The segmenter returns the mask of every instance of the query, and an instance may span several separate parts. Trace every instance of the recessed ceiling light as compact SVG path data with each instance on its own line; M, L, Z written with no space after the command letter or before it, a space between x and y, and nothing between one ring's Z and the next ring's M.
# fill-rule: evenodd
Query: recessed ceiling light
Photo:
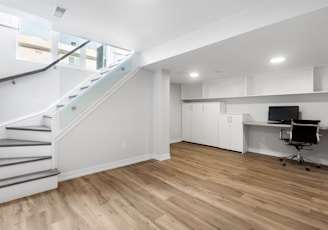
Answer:
M281 63L285 61L287 59L285 57L279 56L281 57L276 57L271 59L270 62L274 64Z
M196 78L199 77L199 73L195 72L193 72L188 75L192 78Z
M54 16L59 18L63 18L67 11L67 9L62 7L57 6L55 9L54 14Z

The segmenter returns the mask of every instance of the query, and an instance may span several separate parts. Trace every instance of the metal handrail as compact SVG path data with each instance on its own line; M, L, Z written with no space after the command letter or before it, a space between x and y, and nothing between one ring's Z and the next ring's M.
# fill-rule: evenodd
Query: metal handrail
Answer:
M35 70L26 72L24 73L13 75L3 78L0 79L0 82L8 81L13 80L31 75L46 71L47 70L55 65L64 59L69 56L76 51L80 49L86 45L91 41L89 40L88 40L77 47L56 60L51 63L45 67L40 69Z

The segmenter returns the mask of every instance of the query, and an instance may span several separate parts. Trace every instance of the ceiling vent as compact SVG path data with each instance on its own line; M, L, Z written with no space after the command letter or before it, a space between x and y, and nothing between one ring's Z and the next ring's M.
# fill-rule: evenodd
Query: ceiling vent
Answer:
M59 18L63 18L67 11L67 9L62 7L57 6L55 9L54 14L54 16Z

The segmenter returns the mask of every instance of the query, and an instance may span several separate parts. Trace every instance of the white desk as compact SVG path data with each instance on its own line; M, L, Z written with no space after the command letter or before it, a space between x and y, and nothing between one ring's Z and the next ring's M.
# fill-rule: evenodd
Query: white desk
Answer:
M275 124L264 122L248 121L243 123L244 125L255 126L262 126L271 127L286 128L290 128L290 124L278 124L280 123ZM320 130L328 130L328 126L320 126Z
M266 122L246 121L243 124L245 129L244 130L244 137L246 141L248 148L248 152L260 153L262 154L280 157L283 157L287 155L291 155L295 153L294 148L290 148L290 146L284 144L279 138L279 129L287 129L291 126L287 124L271 124ZM313 150L308 158L314 162L318 162L323 165L328 165L328 156L327 152L328 146L328 134L325 132L328 132L328 126L320 126L320 130L323 134L320 138L320 144L311 146Z

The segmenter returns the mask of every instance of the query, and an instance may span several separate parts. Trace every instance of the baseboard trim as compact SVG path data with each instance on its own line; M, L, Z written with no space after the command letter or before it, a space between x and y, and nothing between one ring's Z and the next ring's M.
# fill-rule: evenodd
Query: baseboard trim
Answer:
M182 139L180 138L176 139L172 139L170 140L170 144L182 142Z
M250 152L259 154L272 156L279 157L284 157L285 155L280 152L270 151L261 151L261 149L253 148L248 148L247 152Z
M152 159L154 159L160 161L168 160L172 157L170 157L170 153L165 153L167 154L153 154Z
M62 173L58 175L59 181L63 181L72 179L92 174L99 172L108 170L125 166L145 161L152 159L150 155L141 155L143 156L139 156L121 160L104 164L102 164L86 168Z
M248 148L248 152L252 152L253 153L265 155L277 157L285 157L291 155L289 154L282 154L281 152L269 151L271 152L265 151L261 151L260 149L254 148ZM314 156L306 156L308 157L303 157L305 158L311 162L313 162L317 164L328 166L328 160L318 158Z

